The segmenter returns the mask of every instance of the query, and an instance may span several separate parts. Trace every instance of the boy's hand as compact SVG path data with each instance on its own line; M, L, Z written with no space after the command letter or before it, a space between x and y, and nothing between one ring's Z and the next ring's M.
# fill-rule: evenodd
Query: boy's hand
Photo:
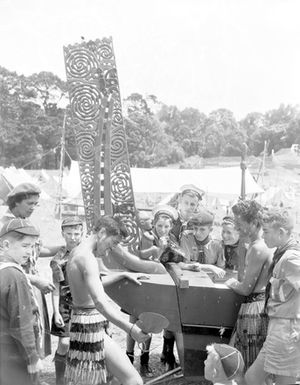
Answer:
M164 236L165 237L161 237L159 240L159 247L163 248L164 249L167 247L169 238Z
M33 374L33 373L37 373L43 369L43 365L42 360L38 359L38 361L34 364L27 365L27 369L28 373Z
M144 342L150 338L150 335L145 333L135 324L134 324L131 329L130 331L130 335L133 339L139 343L143 343Z
M36 276L35 275L34 282L31 283L38 288L42 293L47 294L53 291L55 288L54 284L49 280L48 279L44 279Z
M56 326L60 327L64 327L65 325L65 324L62 317L60 313L54 313L54 321L56 325Z
M215 265L212 269L213 273L219 278L223 278L224 277L226 272L224 272L226 271L216 266Z
M231 288L235 287L238 281L234 278L232 278L228 279L225 283L224 281L224 284Z
M137 285L141 285L142 283L139 281L142 279L149 279L150 277L149 275L142 273L135 273L125 272L124 274L123 272L123 277L126 278L131 281L137 284Z

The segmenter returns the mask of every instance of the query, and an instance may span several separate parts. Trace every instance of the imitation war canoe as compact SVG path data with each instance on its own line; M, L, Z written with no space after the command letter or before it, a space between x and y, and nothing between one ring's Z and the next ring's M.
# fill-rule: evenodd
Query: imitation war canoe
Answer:
M212 275L202 272L182 271L174 264L168 264L169 274L150 274L150 279L142 280L142 285L138 286L125 279L106 288L107 294L125 311L137 317L144 312L154 312L159 313L166 317L169 321L168 329L174 332L176 336L176 341L181 367L185 378L196 380L204 375L204 361L206 357L206 345L213 343L228 343L236 322L237 316L243 297L237 294L223 283L227 279L235 274L228 271L224 279L215 281Z

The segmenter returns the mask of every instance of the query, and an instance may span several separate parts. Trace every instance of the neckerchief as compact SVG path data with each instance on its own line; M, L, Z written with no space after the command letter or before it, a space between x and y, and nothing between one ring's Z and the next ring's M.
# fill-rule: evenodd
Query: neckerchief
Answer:
M272 262L269 268L268 273L268 282L266 286L265 293L265 305L264 309L266 313L267 304L268 300L269 300L271 288L271 284L270 280L273 274L273 272L274 268L284 254L287 250L295 250L300 251L300 246L298 242L292 238L290 238L285 245L276 249L273 256Z
M234 269L238 267L234 263L234 257L237 257L237 252L236 250L239 245L239 241L232 245L225 245L223 242L225 260L226 266L226 268L230 269ZM238 262L237 260L236 262Z
M204 246L210 242L211 238L209 235L202 241L197 240L195 236L194 235L195 242L197 246L198 252L198 262L202 264L205 264L205 257Z

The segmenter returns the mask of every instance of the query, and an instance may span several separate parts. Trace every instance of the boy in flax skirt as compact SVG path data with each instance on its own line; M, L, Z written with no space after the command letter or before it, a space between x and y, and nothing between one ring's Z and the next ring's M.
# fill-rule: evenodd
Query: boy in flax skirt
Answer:
M90 236L73 249L67 264L67 271L73 302L73 310L71 318L70 341L66 371L66 384L71 385L96 385L109 383L114 376L124 385L142 385L143 381L138 373L132 365L125 353L120 348L104 331L108 320L128 333L139 343L146 341L150 336L146 334L136 325L124 320L119 312L115 310L107 300L99 274L99 268L95 255L103 255L106 250L113 249L121 240L126 233L118 222L109 216L103 216L96 221L93 232Z

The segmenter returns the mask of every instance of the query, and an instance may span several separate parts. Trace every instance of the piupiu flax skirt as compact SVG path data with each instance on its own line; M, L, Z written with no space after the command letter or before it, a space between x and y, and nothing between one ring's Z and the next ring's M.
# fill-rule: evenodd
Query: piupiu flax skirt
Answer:
M268 320L264 312L264 293L255 293L246 298L244 303L242 304L239 312L235 329L234 341L233 345L241 352L244 360L246 369L250 367L255 360L258 354L261 349L266 338L268 325Z
M105 360L104 337L108 322L96 309L84 309L74 308L71 317L70 340L70 345L67 362L66 373L66 385L91 385L106 384L111 381L112 376L108 373Z

